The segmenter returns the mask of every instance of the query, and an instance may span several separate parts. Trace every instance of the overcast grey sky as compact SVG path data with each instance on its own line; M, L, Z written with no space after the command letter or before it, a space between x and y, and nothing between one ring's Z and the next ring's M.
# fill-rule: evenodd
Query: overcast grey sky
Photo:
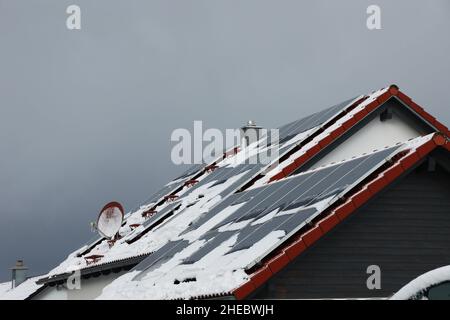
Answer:
M9 269L17 258L23 258L33 274L44 273L93 236L88 226L104 203L117 199L129 210L185 169L173 165L170 160L170 133L176 128L192 128L194 120L204 120L205 126L223 129L237 127L252 118L265 127L272 128L357 95L394 83L444 123L450 124L450 0L418 1L345 0L341 1L257 0L135 0L131 1L91 0L43 0L39 1L0 0L0 280L9 280ZM66 30L66 7L71 4L80 5L82 12L82 29L77 31ZM366 7L375 3L382 8L382 30L369 31L366 27Z

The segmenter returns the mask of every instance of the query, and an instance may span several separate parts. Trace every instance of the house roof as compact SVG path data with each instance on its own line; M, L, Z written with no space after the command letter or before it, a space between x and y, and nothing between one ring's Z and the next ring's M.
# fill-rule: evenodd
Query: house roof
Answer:
M36 283L38 279L42 277L42 275L31 277L13 289L11 289L11 282L4 283L0 284L0 300L25 300L31 298L35 294L42 290L44 286Z
M71 254L66 260L38 282L48 284L65 278L74 270L80 269L85 275L107 269L116 264L126 265L131 260L134 268L105 288L101 298L199 298L228 295L244 299L298 255L379 191L437 147L449 149L448 129L401 92L395 85L354 98L315 114L280 127L278 144L274 143L266 147L261 143L266 137L248 147L246 154L237 147L232 148L210 164L194 166L185 173L169 183L138 208L128 213L120 232L122 238L111 245L104 239L97 239ZM431 134L338 162L296 174L297 170L379 108L390 99L395 99L435 132ZM268 164L251 164L247 161L268 149L278 150L279 156ZM103 256L100 261L88 266L84 258L93 254Z

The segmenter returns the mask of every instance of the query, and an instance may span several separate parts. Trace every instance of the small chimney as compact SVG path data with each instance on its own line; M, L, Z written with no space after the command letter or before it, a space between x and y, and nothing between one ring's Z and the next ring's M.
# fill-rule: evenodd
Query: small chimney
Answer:
M17 260L15 266L11 268L12 272L12 288L14 288L18 286L27 279L27 271L28 269L24 264L23 260Z
M260 139L260 136L262 127L257 126L254 120L249 120L246 125L241 128L241 133L242 145L245 147Z

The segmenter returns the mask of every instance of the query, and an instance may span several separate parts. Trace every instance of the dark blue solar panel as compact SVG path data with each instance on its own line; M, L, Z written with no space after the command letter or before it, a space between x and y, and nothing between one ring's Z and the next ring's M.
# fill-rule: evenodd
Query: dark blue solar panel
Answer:
M199 249L195 252L189 257L183 261L183 264L191 264L201 259L206 255L219 246L224 242L229 239L232 235L237 233L237 231L226 231L224 232L219 232L215 233L215 236L210 239Z
M235 245L226 253L230 253L249 248L272 232L279 230L284 231L285 235L289 233L299 226L318 211L313 208L308 208L292 214L287 214L274 217L265 223L253 225L249 225L239 232L238 239Z
M344 108L357 98L350 99L331 107L318 112L309 116L287 124L279 128L279 136L280 144L289 140L299 133L306 131L312 128L320 125L324 123L332 117L344 109Z
M198 172L203 169L206 165L207 164L195 164L191 166L185 171L181 175L174 179L174 181L177 180L184 178L186 178Z
M161 248L152 253L146 258L133 268L133 270L141 271L133 280L138 280L144 276L144 274L142 271L145 271L154 266L158 265L167 260L173 257L176 253L181 251L189 245L189 241L185 240L179 240L175 241L171 241L162 246Z
M182 235L195 229L202 225L207 221L212 218L217 214L227 207L238 204L239 202L243 202L248 201L249 198L246 198L247 193L231 194L257 172L259 169L251 165L239 167L239 172L241 173L247 170L248 172L242 176L242 177L232 184L219 194L221 198L225 199L212 208L211 207L210 211L203 214L196 220L187 227L180 235ZM253 191L249 191L248 194L249 195L255 192Z

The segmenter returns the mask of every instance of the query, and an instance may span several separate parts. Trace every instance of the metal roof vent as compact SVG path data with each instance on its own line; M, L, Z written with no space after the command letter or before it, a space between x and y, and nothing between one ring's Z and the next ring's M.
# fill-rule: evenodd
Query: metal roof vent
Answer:
M18 286L22 283L27 279L27 273L28 269L24 264L23 260L17 260L15 266L11 268L12 272L12 288L14 288Z

